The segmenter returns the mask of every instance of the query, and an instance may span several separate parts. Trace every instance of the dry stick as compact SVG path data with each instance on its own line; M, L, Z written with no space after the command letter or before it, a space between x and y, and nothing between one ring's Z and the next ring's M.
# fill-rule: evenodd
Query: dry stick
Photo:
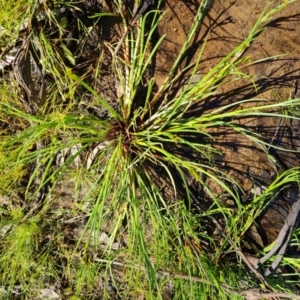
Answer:
M297 201L293 204L290 212L276 240L274 247L264 256L260 259L254 267L257 269L273 255L278 251L277 257L273 262L270 268L264 271L264 276L268 276L275 271L278 267L286 251L287 246L292 234L292 232L295 226L297 218L299 214L300 210L300 195L298 195ZM272 144L278 134L280 128L283 120L283 118L280 118L279 124L273 137L267 148L268 153L269 152ZM281 162L277 162L282 170L286 169L279 163ZM295 93L296 88L295 81L293 87ZM291 96L293 97L293 93Z
M215 285L210 281L197 276L182 274L184 273L173 273L165 271L160 271L155 274L158 276L163 276L171 278L189 280L206 284L211 285ZM126 264L116 261L111 261L103 259L95 258L94 257L94 261L97 262L109 264L126 268L133 268L137 270L141 270L145 273L147 271L145 267L138 265L130 265ZM238 295L240 295L239 291L225 284L220 284L225 290L231 293Z
M258 300L262 298L269 299L276 297L284 297L290 299L295 299L300 300L300 296L293 294L282 293L274 292L263 292L258 289L250 289L239 291L225 284L219 284L228 292L238 295L242 295L246 297L250 300ZM192 276L181 273L172 273L164 271L160 271L155 275L159 276L159 275L171 278L189 280L206 284L213 285L211 281L201 278L197 276ZM120 262L116 261L112 261L104 259L94 258L94 261L97 262L109 264L126 268L133 268L137 270L141 270L146 273L146 268L139 265L130 265Z
M247 289L249 290L245 290L241 291L241 294L250 300L271 299L277 298L294 299L300 300L300 296L298 295L285 293L275 292L262 292L258 289Z
M290 212L277 238L274 246L265 256L260 259L255 267L256 269L262 264L266 261L274 254L279 250L278 254L275 260L272 264L270 268L268 268L265 272L265 276L269 275L276 270L280 263L285 252L293 230L300 210L300 195L298 195L298 197L297 201L293 204Z
M136 22L142 15L148 7L152 4L154 4L154 0L143 0L134 14L134 15L126 30L122 36L112 55L113 57L117 54L127 35L132 28L133 26Z
M28 64L28 57L27 57L29 49L30 39L30 35L28 35L23 42L16 55L13 64L13 69L16 80L25 92L27 98L22 96L20 98L26 109L26 112L31 114L35 114L37 113L37 109L31 102L32 91L24 79L23 76L24 71L23 70L24 67L28 67L27 62ZM32 122L30 122L32 126L33 126Z
M234 244L230 238L226 236L222 229L222 228L215 218L211 216L210 217L220 233L230 244L239 256L244 262L248 267L256 276L264 285L270 289L272 289L271 288L264 278L254 267L249 261L242 251Z

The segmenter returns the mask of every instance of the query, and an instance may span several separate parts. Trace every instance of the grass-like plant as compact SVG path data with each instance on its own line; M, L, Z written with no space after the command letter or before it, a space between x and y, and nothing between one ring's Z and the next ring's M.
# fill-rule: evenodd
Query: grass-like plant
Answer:
M151 10L142 17L135 31L130 32L122 52L113 58L112 69L122 87L118 99L104 99L84 80L65 67L55 74L57 92L51 93L45 107L36 115L25 113L15 93L3 82L1 88L0 120L4 125L1 131L0 156L1 188L1 231L0 284L10 296L17 284L22 284L21 293L29 297L40 295L40 290L60 280L65 282L66 288L62 286L62 294L77 299L99 292L106 299L113 293L122 299L142 297L149 299L161 299L169 297L173 299L241 299L241 290L257 285L254 276L244 277L244 266L238 263L222 263L220 258L226 250L240 251L241 238L273 197L290 184L299 182L299 168L294 168L279 176L261 195L257 195L249 205L242 204L242 190L214 161L221 150L214 145L213 129L226 127L244 136L268 154L267 147L271 146L262 135L240 125L239 121L263 116L292 119L297 117L282 111L299 104L299 99L289 99L270 103L260 99L247 99L205 111L200 108L220 87L237 80L251 78L242 72L243 67L256 63L242 55L274 14L293 1L287 1L272 9L268 7L264 10L246 39L195 83L206 43L204 42L195 63L184 68L191 80L181 86L181 91L171 98L169 94L174 84L182 80L178 70L205 15L209 1L202 1L181 51L161 86L156 87L154 79L146 74L164 37L153 44L153 37L161 18L158 10ZM106 110L107 117L100 118L79 110L78 101L84 101L84 93L78 96L75 90L80 84L93 99L93 105ZM55 52L44 36L40 36L41 52L45 51L44 59L55 69ZM212 232L211 217L221 221L226 237L220 243ZM212 187L217 186L235 202L236 209L229 209ZM274 291L292 291L286 283L275 282L272 278L266 282ZM64 197L59 192L60 186L72 183L72 196ZM56 105L58 96L65 98L67 92L69 101L66 105ZM299 272L298 261L283 261L290 264ZM121 1L114 2L121 12ZM73 234L76 230L80 233L70 238L67 233ZM66 210L64 201L72 202ZM73 232L68 231L68 224L72 224ZM66 81L70 89L66 92ZM294 236L293 243L299 243ZM103 290L97 291L100 284Z

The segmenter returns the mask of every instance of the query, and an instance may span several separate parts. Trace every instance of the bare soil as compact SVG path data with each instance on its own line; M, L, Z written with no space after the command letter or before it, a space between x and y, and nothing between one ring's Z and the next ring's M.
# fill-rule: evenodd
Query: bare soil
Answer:
M300 29L298 25L300 20L300 3L296 1L274 17L249 48L243 56L250 56L252 61L268 58L280 54L286 55L257 64L243 71L253 76L257 88L257 92L250 82L241 81L219 90L216 97L210 99L210 108L215 107L221 103L232 103L236 101L253 97L261 98L274 99L274 90L281 97L296 96L300 95L298 86L300 73ZM204 37L208 37L201 63L203 75L208 70L213 67L215 63L225 56L246 37L266 5L279 5L282 1L268 1L214 0L211 4L197 37L194 41L190 51L190 56L186 58L186 63L193 61L204 41ZM290 167L299 165L300 154L288 154L283 151L272 150L272 154L277 158L277 167L271 166L266 154L240 135L230 131L221 129L213 133L217 144L223 155L219 162L231 177L242 186L247 195L253 187L253 177L260 179L260 184L267 186L275 176ZM165 2L163 10L167 11L159 27L159 35L166 34L166 37L159 51L155 73L157 84L160 85L177 56L185 40L196 11L198 1L187 1L169 0ZM265 135L267 141L274 145L294 150L300 150L300 121L295 121L279 123L278 119L272 118L260 118L245 121L243 125L247 126ZM290 203L283 199L277 199L258 221L257 226L253 226L249 233L257 245L262 247L275 239L286 217Z

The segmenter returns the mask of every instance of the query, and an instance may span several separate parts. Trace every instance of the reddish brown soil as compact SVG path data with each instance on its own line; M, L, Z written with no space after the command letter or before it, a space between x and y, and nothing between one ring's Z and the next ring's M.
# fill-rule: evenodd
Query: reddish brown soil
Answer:
M285 54L285 56L265 62L256 64L243 71L252 76L257 85L258 93L249 81L241 81L219 90L217 96L210 101L232 102L253 97L263 98L274 100L274 92L279 94L283 98L292 95L297 96L299 89L293 89L294 85L300 84L299 78L300 62L300 29L299 25L300 17L300 4L298 0L273 17L243 56L250 56L252 61L258 60L280 54ZM225 56L246 37L267 4L278 5L283 1L269 1L215 0L211 5L191 49L191 55L186 59L192 62L202 45L204 37L208 37L201 64L201 72L205 73L218 61ZM253 186L253 182L248 173L254 174L267 184L279 174L283 172L286 168L299 165L299 155L291 154L281 151L274 151L277 162L275 169L270 163L266 155L252 143L241 136L227 129L220 129L214 133L217 147L223 152L221 163L228 174L241 185L246 193L250 191ZM159 27L159 34L167 35L157 55L156 76L157 85L160 85L178 54L185 40L197 9L198 1L188 1L166 0L162 10L167 11ZM243 125L250 127L254 130L266 135L268 141L275 145L294 150L300 150L300 121L293 121L288 125L284 120L280 125L278 119L272 118L258 118L244 121ZM259 226L250 230L250 234L260 247L276 238L286 215L288 209L285 201L281 199L279 204L275 204L258 220ZM258 230L261 235L256 235Z

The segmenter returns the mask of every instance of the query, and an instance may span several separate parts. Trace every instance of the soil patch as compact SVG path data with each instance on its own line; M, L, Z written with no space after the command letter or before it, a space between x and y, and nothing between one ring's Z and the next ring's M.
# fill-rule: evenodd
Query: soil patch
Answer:
M222 103L232 103L236 101L253 97L270 99L270 101L285 99L290 96L295 97L299 95L300 62L299 58L300 44L299 38L300 34L298 23L300 19L300 10L299 3L295 2L277 15L267 24L266 28L243 55L250 57L251 61L264 60L261 62L242 70L252 76L256 85L256 90L250 82L240 81L219 90L216 96L208 100L207 106L213 108ZM205 74L218 61L225 56L246 37L264 9L267 4L260 1L212 1L202 26L198 33L198 38L194 40L190 50L190 54L181 66L182 70L189 63L193 61L207 37L204 53L202 57L200 74ZM290 167L299 165L300 154L293 154L268 148L263 151L242 136L230 131L221 129L213 132L216 143L223 154L219 161L225 171L241 186L247 195L253 187L253 178L266 186L279 174ZM158 53L156 71L157 84L160 85L174 61L186 38L197 7L197 1L174 1L170 0L165 2L164 9L167 11L158 29L160 36L165 33L166 37ZM269 143L286 149L299 150L299 121L279 122L277 118L254 118L242 121L244 125L264 135ZM276 239L280 226L284 221L287 213L280 210L275 202L264 215L258 227L263 236L264 244L261 238L254 234L255 229L250 230L250 234L261 247ZM270 165L267 153L272 153L276 158L274 165ZM272 5L279 5L282 1L274 1ZM271 57L281 54L285 55L272 59ZM281 198L282 206L286 202ZM263 61L267 58L271 60Z

